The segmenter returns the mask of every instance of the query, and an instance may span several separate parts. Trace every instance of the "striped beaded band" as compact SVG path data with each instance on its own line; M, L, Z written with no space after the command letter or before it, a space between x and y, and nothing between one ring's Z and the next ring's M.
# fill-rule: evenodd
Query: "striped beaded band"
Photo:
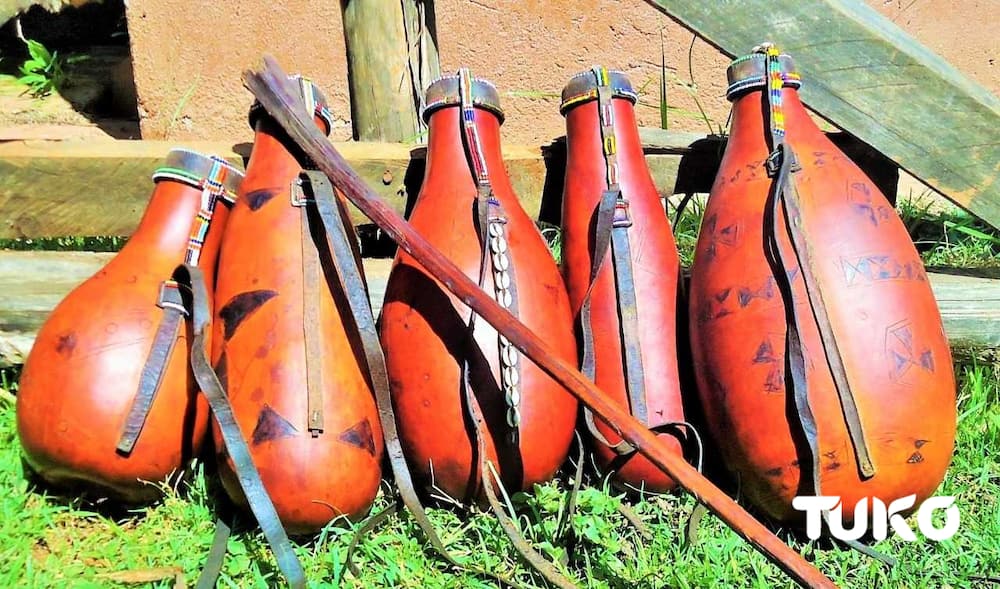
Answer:
M325 134L329 135L332 129L332 115L327 105L327 99L315 84L305 77L295 75L288 78L298 82L300 93L306 104L307 112L311 112L325 123ZM251 129L255 129L257 120L263 115L268 114L259 101L255 101L250 108L248 118Z
M780 76L782 87L799 88L801 84L801 79L796 69L794 61L789 55L777 53L777 49L772 47L775 53L770 61L776 62L769 73L768 56L762 52L755 52L737 59L730 64L727 70L727 76L729 84L727 91L727 99L734 100L747 91L770 87L769 80L775 75ZM762 45L761 49L766 51L766 45Z
M607 69L599 66L595 66L590 70L574 75L563 90L561 97L560 113L564 115L573 107L598 98L598 88L602 86L610 87L613 97L626 99L635 104L637 100L637 94L625 74L621 72ZM603 71L605 77L602 84L594 77L597 70Z
M179 181L198 188L203 188L207 178L211 176L214 168L218 167L221 171L219 176L221 183L222 197L229 202L235 202L237 191L243 179L243 173L225 160L217 156L211 156L185 149L175 148L170 150L165 159L164 165L157 169L152 176L153 181L170 180Z
M477 185L489 187L490 183L489 175L481 143L475 123L475 108L474 93L475 81L468 69L462 68L459 72L459 100L464 132L471 162L476 179Z
M198 265L200 254L219 200L231 203L235 202L236 194L244 174L223 159L216 156L208 156L182 149L173 149L168 155L164 166L156 170L153 175L154 182L165 180L179 181L202 190L201 201L199 211L194 219L184 262L191 265Z
M425 93L425 106L422 115L424 121L429 122L430 115L442 108L462 105L460 75L456 75L441 77L430 84ZM502 124L505 118L505 114L500 104L499 94L496 88L488 81L476 78L470 78L467 93L473 107L484 109L496 115Z

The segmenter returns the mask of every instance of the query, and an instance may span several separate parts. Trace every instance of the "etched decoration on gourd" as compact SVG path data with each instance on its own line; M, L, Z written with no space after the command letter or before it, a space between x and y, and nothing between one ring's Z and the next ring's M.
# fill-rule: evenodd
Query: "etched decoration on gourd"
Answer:
M156 186L136 231L107 265L64 298L42 325L23 370L16 407L19 436L27 464L44 480L58 487L132 503L150 502L162 494L156 483L182 470L200 451L208 428L208 408L188 367L190 335L181 288L170 279L175 268L184 262L201 268L210 285L229 209L243 175L223 160L175 148L153 176Z
M247 172L222 245L215 303L213 361L217 375L226 389L239 427L249 444L251 455L280 519L290 535L318 533L329 521L343 515L355 520L367 514L379 487L383 446L380 423L360 343L355 340L349 306L336 281L327 240L312 199L313 186L302 176L303 164L296 156L299 152L277 122L256 102L249 113L255 137ZM213 426L223 485L236 503L247 505L217 426ZM311 82L298 78L304 103L320 128L329 133L331 121L324 98ZM339 192L333 197L342 211L345 205Z
M876 497L886 502L915 493L917 506L934 492L944 476L953 449L956 425L956 390L950 353L939 312L919 256L896 212L867 176L821 132L798 99L800 81L792 60L768 45L730 64L728 96L733 103L732 133L706 208L691 278L689 322L699 391L710 429L729 469L737 475L746 498L774 518L793 521L801 514L790 507L795 495L840 495L848 521L855 505L861 498Z
M567 127L567 163L562 208L563 271L576 320L582 371L603 391L659 436L676 453L682 453L682 442L690 437L697 448L696 433L685 421L678 371L676 322L679 280L679 259L673 234L645 160L634 111L637 96L625 74L598 67L573 77L562 92L562 108ZM630 488L656 492L670 490L676 483L617 436L609 426L584 409L584 426L590 437L599 467L615 471L613 480Z
M482 319L472 321L470 309L450 293L409 254L398 251L387 285L380 330L403 450L419 485L433 494L445 493L458 501L480 500L483 457L495 468L509 493L549 480L566 458L573 435L577 401ZM558 268L534 222L520 206L505 169L500 150L500 126L504 116L494 86L464 74L439 79L428 88L424 116L429 126L426 175L409 220L416 230L521 321L551 345L566 362L576 358L569 304ZM474 395L486 423L481 438L477 436L465 393ZM479 453L478 439L484 440L485 456Z

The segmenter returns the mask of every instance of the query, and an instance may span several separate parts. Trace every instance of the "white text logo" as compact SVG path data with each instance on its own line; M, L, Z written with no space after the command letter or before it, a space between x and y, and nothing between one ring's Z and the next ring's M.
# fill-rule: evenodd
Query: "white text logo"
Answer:
M856 540L866 535L870 529L872 538L883 541L887 536L889 526L900 537L907 541L916 541L916 536L901 514L914 506L917 495L910 495L891 502L888 506L878 498L862 499L854 506L853 526L845 529L843 517L843 506L839 496L800 496L793 498L792 508L806 513L806 534L809 539L818 539L821 535L822 520L826 520L831 536L844 541ZM938 541L950 539L958 530L960 523L960 515L953 496L935 496L924 501L917 512L917 525L922 535L931 540ZM935 510L944 510L944 522L939 528L935 523L933 517ZM869 502L871 506L869 517Z

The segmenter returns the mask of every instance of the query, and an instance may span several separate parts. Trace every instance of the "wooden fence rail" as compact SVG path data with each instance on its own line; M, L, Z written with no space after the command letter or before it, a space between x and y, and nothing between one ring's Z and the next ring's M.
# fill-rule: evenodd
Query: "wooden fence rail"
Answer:
M0 239L77 235L128 235L134 229L149 198L151 188L150 175L176 143L164 141L0 141ZM643 141L653 179L664 194L708 192L716 173L725 138L642 128ZM423 179L425 148L401 144L346 142L335 146L369 184L400 213L415 196ZM508 146L502 151L515 190L530 216L558 225L565 161L565 143L560 139L547 146ZM847 135L834 133L831 137L860 165L887 194L894 195L899 171L885 158ZM228 142L190 142L182 147L224 157L240 167L249 155L251 145ZM366 223L366 219L355 210L355 223Z

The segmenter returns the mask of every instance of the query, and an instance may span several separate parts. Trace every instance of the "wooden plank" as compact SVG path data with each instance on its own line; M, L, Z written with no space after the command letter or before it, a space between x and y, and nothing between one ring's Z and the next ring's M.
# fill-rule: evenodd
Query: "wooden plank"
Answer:
M86 141L0 141L0 239L73 235L128 235L134 229L153 189L149 177L175 143L167 141ZM725 143L723 138L642 128L640 132L654 181L663 194L709 192ZM425 147L391 143L346 142L335 144L363 178L399 212L404 212L418 191L423 178ZM530 216L555 225L560 221L561 198L565 169L565 142L561 138L544 147L508 145L502 151L515 190ZM885 158L860 143L846 150L888 194L894 194L897 171ZM241 167L248 156L252 145L227 142L189 142L183 147L204 153L217 154ZM355 223L364 224L368 219L352 208Z
M763 41L773 41L795 58L803 79L802 98L816 113L876 148L914 176L995 227L1000 227L1000 142L996 133L1000 123L1000 99L969 79L873 9L855 0L746 0L739 2L691 2L687 0L648 0L652 4L730 56L741 55Z
M73 235L129 235L135 227L148 200L152 187L150 176L171 148L180 146L172 141L20 141L0 142L0 239ZM375 191L399 212L405 211L409 201L416 196L423 178L425 147L388 143L344 142L335 145ZM530 215L537 216L546 191L556 199L561 192L563 168L553 169L543 156L543 148L512 145L502 150L514 189ZM224 142L188 142L183 147L204 153L217 154L242 167L252 145ZM673 153L650 156L650 165L661 185L672 186L681 157ZM354 223L364 223L368 220L352 207Z
M956 357L975 357L981 359L996 360L1000 349L1000 279L974 275L970 271L940 269L929 273L931 284L941 312L947 334Z
M0 251L0 368L23 363L34 340L35 334L50 312L72 289L102 268L113 254L84 252L24 252Z
M30 251L0 251L0 367L22 364L31 348L37 331L55 306L74 288L102 268L113 257L113 253ZM392 260L385 258L365 258L364 265L369 284L370 298L376 314L381 310L387 279Z
M58 302L78 284L99 270L113 254L82 252L36 252L0 251L0 367L22 363L32 345L35 333ZM1000 349L1000 279L946 273L940 269L929 274L944 322L946 331L956 356L994 357ZM372 303L377 315L381 308L391 261L387 258L364 258L364 264Z

